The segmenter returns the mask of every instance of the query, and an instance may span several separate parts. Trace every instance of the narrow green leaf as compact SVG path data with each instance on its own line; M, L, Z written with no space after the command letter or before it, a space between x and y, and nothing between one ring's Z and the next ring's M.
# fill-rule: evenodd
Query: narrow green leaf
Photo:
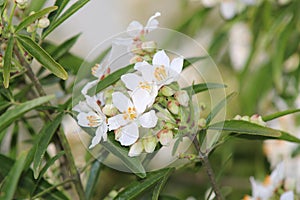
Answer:
M31 2L30 0L30 4L28 8L27 10L26 8L26 12L28 15L31 11L35 11L36 12L42 9L45 4L47 0L40 0L36 1L32 0Z
M186 90L190 90L192 87L192 92L196 94L198 93L212 89L226 88L227 86L223 84L215 83L203 83L199 84L196 84L192 86L184 88L182 89Z
M118 81L122 75L128 72L133 69L134 64L131 64L114 72L110 74L102 80L94 87L89 90L94 92L96 89L96 93L97 93L101 91L111 85Z
M42 38L44 38L67 19L71 16L87 3L90 1L88 0L79 0L75 3L62 14L57 20L53 21L51 25L43 32Z
M300 139L286 132L282 131L279 132L281 132L281 136L277 139L279 139L291 142L300 143Z
M12 123L22 116L25 113L40 105L45 103L54 98L53 94L52 96L48 96L42 97L29 101L20 104L11 109L7 110L5 113L0 116L0 130L2 130L9 126Z
M19 157L10 170L6 178L5 179L1 189L0 196L0 200L4 200L13 199L15 191L16 191L19 180L21 176L26 158L26 154L24 151Z
M57 9L57 6L52 6L47 8L46 8L35 13L24 18L15 29L15 33L16 33L25 28L34 22L38 19L53 11Z
M170 168L169 172L165 175L159 183L155 186L152 197L152 200L158 200L159 198L159 196L161 192L169 177L173 172L175 170L172 168Z
M128 154L129 150L121 146L120 145L116 140L115 142L114 135L112 134L108 134L108 138L107 142L102 142L101 144L104 148L117 157L121 160L126 167L134 173L141 178L145 178L146 177L146 173L144 168L139 158L135 157L129 157Z
M51 54L55 60L58 60L59 59L67 53L69 52L69 51L74 45L78 39L81 34L82 33L79 33L65 41L60 45L56 47L56 49Z
M117 197L114 198L117 200L121 200L125 199L127 200L134 199L145 191L150 188L159 181L174 170L173 168L166 168L168 169L163 169L161 170L149 173L148 174L147 178L144 179L140 181L136 181L132 183L127 187L119 193Z
M90 171L89 177L86 185L85 192L86 199L88 200L92 199L92 196L98 181L100 173L102 166L101 162L100 161L96 159L92 164Z
M41 136L36 144L37 144L36 151L34 157L33 165L34 175L35 178L38 178L39 172L39 168L42 162L43 157L52 138L55 132L58 128L61 123L62 120L64 115L63 113L60 113L53 121L48 123L42 128L41 133L40 131Z
M46 68L52 72L52 73L61 78L64 80L65 80L68 78L68 74L67 73L62 66L58 63L43 49L34 41L29 37L24 35L17 35L16 37L17 39L26 50L38 61Z
M49 17L50 22L52 22L56 20L56 19L62 12L66 6L70 1L71 0L56 0L54 5L58 7L59 8L55 11L49 14L48 19Z
M11 65L12 56L14 41L13 36L10 36L9 40L8 41L7 48L5 52L4 59L3 73L4 85L5 88L8 88L9 84L10 75Z
M218 103L212 110L207 117L206 122L208 125L211 121L219 112L226 104L229 100L233 98L236 94L234 91L233 93L231 93Z
M270 121L277 118L287 115L294 113L300 112L300 109L290 109L292 110L287 110L279 112L266 116L262 117L263 121Z
M193 57L185 59L184 58L183 69L197 62L197 61L209 58L209 56L202 56L198 57Z
M280 131L276 130L266 127L255 124L247 121L239 120L229 120L221 122L220 122L213 124L208 127L208 129L214 130L227 131L240 134L244 134L248 135L259 136L269 137L278 138L282 135Z

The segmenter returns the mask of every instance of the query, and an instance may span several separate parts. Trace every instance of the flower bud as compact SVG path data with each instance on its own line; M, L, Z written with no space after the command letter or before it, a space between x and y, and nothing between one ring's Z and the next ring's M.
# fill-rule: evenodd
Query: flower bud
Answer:
M110 117L116 115L118 112L117 108L112 104L107 104L103 107L102 111L105 115Z
M181 91L177 91L174 96L175 96L175 98L179 103L181 106L187 107L189 103L189 97L187 91L183 90L179 90Z
M38 27L41 28L45 28L49 26L50 24L50 20L46 17L44 17L38 20Z
M15 2L16 2L18 7L21 9L27 8L26 7L28 3L28 0L15 0Z
M1 49L1 50L5 51L7 47L7 44L6 43L2 43L0 47Z
M170 145L171 142L173 138L173 132L170 130L164 129L160 131L159 131L157 135L158 139L161 144L161 145L166 146Z
M32 33L33 32L36 30L36 25L34 24L32 24L28 26L26 30L28 33Z
M143 149L144 149L143 144L139 139L138 141L131 146L128 154L129 157L133 157L138 156L142 153Z
M143 56L143 60L148 61L146 62L151 62L152 61L152 57L148 54L147 54Z
M175 91L171 88L167 86L163 86L160 90L162 95L167 97L171 96L175 94Z
M250 121L250 117L248 116L244 116L240 119L242 120L251 122Z
M263 120L261 116L257 114L253 115L252 115L250 119L250 122L263 126L266 126L266 124Z
M206 127L206 119L202 118L201 117L198 121L198 126L199 128L203 128Z
M146 41L148 42L143 42L141 46L142 49L147 52L152 53L157 49L157 45L156 42L152 41Z
M239 115L237 115L232 119L237 120L241 120L243 118Z
M166 129L170 129L170 130L175 128L175 125L171 123L167 122L164 124L164 128Z
M178 115L179 111L179 105L180 105L178 101L173 100L169 100L171 101L168 101L167 106L168 110L172 113L176 115Z
M145 54L142 48L140 43L138 43L133 45L132 44L131 51L133 53L139 55L144 55Z
M156 137L152 136L144 138L143 137L142 141L144 148L147 153L152 153L155 149L157 142L157 141Z
M134 63L142 62L144 60L141 56L137 55L134 56L134 57L130 59L130 64L136 64Z

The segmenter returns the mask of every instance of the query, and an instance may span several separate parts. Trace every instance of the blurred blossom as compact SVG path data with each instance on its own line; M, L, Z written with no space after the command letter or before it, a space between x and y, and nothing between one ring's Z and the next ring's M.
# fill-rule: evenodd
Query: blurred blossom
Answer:
M240 22L233 25L230 31L229 36L230 43L229 44L229 53L233 68L238 71L242 70L246 62L249 55L250 50L251 38L251 33L248 26L244 23Z

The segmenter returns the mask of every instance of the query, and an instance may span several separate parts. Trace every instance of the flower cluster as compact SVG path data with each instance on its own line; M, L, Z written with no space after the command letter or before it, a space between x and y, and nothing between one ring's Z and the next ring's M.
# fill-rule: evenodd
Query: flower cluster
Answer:
M234 117L234 120L240 120L247 121L252 123L257 124L261 126L266 126L266 122L264 122L261 116L257 114L252 115L251 117L247 116L242 116L238 115Z
M127 44L136 61L131 72L121 75L120 80L93 96L89 96L89 90L100 82L109 75L111 71L108 63L103 63L92 68L92 73L97 79L86 84L81 91L85 99L75 106L73 110L78 112L77 118L79 126L94 128L96 129L91 143L90 148L94 147L102 141L107 141L109 134L114 134L114 139L119 142L122 146L129 147L129 156L137 156L144 152L151 153L160 146L168 146L175 137L184 129L188 129L188 122L190 123L191 117L185 117L190 114L191 104L191 95L188 90L180 89L179 85L177 81L183 68L183 57L178 57L171 59L164 50L157 50L153 42L146 41L146 34L156 28L158 23L155 18L161 14L157 13L149 19L147 25L144 27L139 23L135 21L130 24L127 30L131 37L126 39L116 39L115 43L122 45ZM140 59L135 59L138 55Z

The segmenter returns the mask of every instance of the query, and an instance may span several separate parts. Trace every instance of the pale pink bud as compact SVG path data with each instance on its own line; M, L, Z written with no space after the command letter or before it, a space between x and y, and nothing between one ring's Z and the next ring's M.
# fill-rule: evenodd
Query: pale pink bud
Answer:
M250 119L250 122L263 126L266 126L266 124L263 120L261 116L257 114L253 115L252 115Z
M144 60L141 56L137 55L134 56L134 57L130 59L130 64L134 64L138 62L142 62Z
M159 131L157 135L159 142L162 144L160 145L166 146L170 145L171 142L173 138L173 132L170 130L165 129L161 130L160 133Z
M49 26L50 24L50 20L46 17L44 17L38 20L38 27L41 28L45 28Z
M189 103L189 96L187 92L188 91L182 90L178 91L175 93L175 98L179 103L181 105L185 107L187 107Z
M180 105L178 101L173 100L169 100L171 101L168 101L167 106L168 110L172 113L176 115L179 113L179 105Z

